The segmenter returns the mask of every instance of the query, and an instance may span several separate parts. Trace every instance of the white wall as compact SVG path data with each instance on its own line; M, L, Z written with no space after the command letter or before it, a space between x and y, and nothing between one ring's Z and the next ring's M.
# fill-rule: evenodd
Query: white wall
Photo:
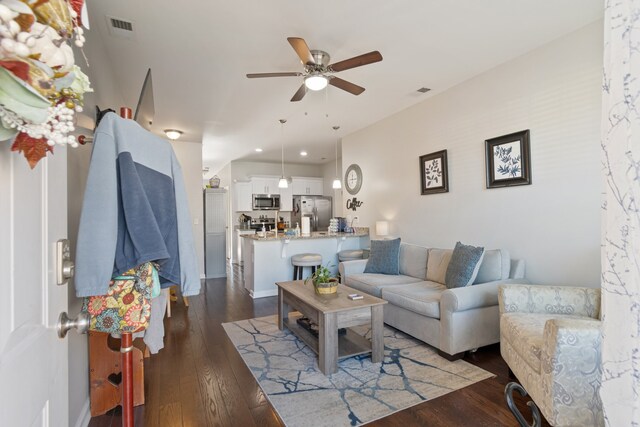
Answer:
M198 263L201 277L204 278L204 237L203 214L202 171L202 144L183 141L173 141L172 146L182 169L192 222L192 227L198 260Z
M233 161L231 164L231 180L248 180L251 175L266 175L281 176L282 172L282 168L281 163L242 161ZM323 177L322 165L299 164L291 163L285 163L284 167L285 176L289 177L294 176L317 177Z
M110 107L116 109L124 103L111 67L112 63L106 55L104 46L97 29L85 32L87 40L84 50L91 66L87 68L81 53L76 49L75 54L76 62L89 77L95 92L85 94L84 110L86 115L93 118L95 105L99 105L103 109ZM88 419L89 413L88 343L87 335L82 335L72 332L67 335L69 346L69 418L71 426L80 425ZM72 256L76 253L77 234L91 151L91 145L67 149L68 179L67 183L68 197L68 230ZM82 299L76 298L74 282L72 278L69 283L68 296L68 314L73 317L81 310Z
M365 203L357 212L363 226L374 226L376 220L387 219L390 223L390 232L407 242L436 247L452 248L457 240L490 248L507 248L513 257L527 260L527 278L538 283L599 286L600 272L599 242L601 189L599 153L600 95L603 41L601 22L597 22L463 83L451 89L343 139L343 165L358 163L363 170L363 186L357 197ZM485 189L484 140L524 129L531 129L532 185L498 189ZM450 192L443 194L420 196L419 156L442 149L448 149Z

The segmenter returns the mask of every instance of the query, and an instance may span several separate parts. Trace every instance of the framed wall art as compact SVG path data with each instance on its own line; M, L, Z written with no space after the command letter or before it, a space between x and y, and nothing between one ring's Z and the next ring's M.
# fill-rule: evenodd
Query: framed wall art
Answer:
M419 157L421 179L421 195L449 192L448 181L447 150L443 150L425 155Z
M486 164L486 185L488 189L531 184L530 147L530 134L529 130L522 131L486 140L485 142Z

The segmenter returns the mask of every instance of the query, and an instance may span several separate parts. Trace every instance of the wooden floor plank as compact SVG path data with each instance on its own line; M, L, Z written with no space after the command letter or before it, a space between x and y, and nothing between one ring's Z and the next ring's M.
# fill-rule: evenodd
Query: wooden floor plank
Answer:
M177 402L165 405L161 405L159 409L159 419L162 420L162 425L169 427L175 426L179 426L183 425L182 410L181 404Z
M207 280L200 295L189 299L190 307L184 305L181 298L172 304L172 317L165 320L165 348L145 361L145 405L135 409L136 425L149 427L162 426L174 427L211 426L229 427L242 426L284 426L221 326L222 323L276 314L277 308L276 297L252 300L242 285L242 270L235 265L228 268L228 278ZM367 426L402 427L418 426L498 426L517 427L517 423L505 404L503 394L505 385L509 382L507 367L500 355L498 344L465 355L465 360L492 373L497 376L372 422ZM121 426L120 408L101 416L93 418L89 425L93 427ZM515 399L518 408L528 417L529 411L525 399L516 394ZM542 426L549 427L545 420Z

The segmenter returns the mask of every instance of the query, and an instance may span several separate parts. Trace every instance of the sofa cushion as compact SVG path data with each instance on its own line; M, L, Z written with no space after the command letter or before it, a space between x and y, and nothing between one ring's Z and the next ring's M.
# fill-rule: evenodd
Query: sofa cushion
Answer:
M440 319L440 298L446 287L436 282L424 281L416 283L402 286L389 287L382 289L382 298L396 306L401 307L421 315L437 319Z
M427 262L427 268L426 277L427 281L438 282L436 283L445 284L445 279L447 268L453 252L451 249L441 249L433 248L429 250Z
M391 275L367 273L362 273L358 274L352 274L345 277L345 284L348 286L378 297L381 297L381 291L383 288L409 284L422 281L419 279L411 276L401 275Z
M406 275L418 278L422 280L426 279L426 274L428 253L428 249L421 246L411 244L401 243L400 247L399 266L399 270L400 274Z
M458 241L455 246L446 272L445 279L446 287L450 289L454 288L470 286L476 278L484 253L484 248L469 245L465 245Z
M509 278L510 273L511 261L508 250L498 249L493 250L486 250L479 270L474 283L483 283L500 280L505 280Z
M500 325L501 339L508 341L518 354L536 373L540 373L541 359L541 354L543 342L543 334L545 322L555 316L549 315L522 313L505 313L500 318Z
M399 275L399 264L400 238L389 240L372 240L369 258L365 268L364 273L375 273L391 275Z

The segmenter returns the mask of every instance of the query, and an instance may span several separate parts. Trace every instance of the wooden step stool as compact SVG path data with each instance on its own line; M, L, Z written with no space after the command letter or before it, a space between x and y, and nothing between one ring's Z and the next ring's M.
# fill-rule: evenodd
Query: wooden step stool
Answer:
M111 338L109 333L89 331L89 359L90 381L90 408L92 417L102 415L121 404L121 381L122 377L120 343L120 339ZM134 401L134 407L145 404L144 393L144 375L143 352L140 348L136 347L135 343L141 340L135 340L133 351L133 373L134 383L133 387ZM112 343L110 347L109 340Z

